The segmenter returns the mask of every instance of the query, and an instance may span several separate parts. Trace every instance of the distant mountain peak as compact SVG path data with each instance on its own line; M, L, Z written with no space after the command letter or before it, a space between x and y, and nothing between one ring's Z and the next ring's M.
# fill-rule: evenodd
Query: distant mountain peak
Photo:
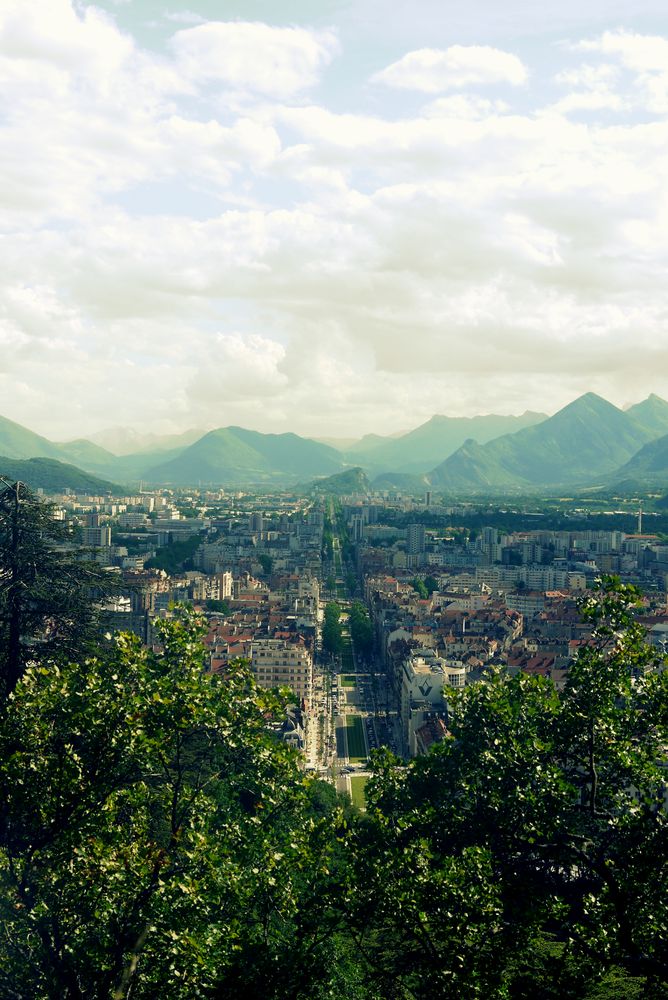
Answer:
M569 404L562 408L561 413L569 409L580 408L586 406L608 411L614 410L618 410L619 408L595 392L589 391L578 397Z
M607 475L628 460L649 440L658 435L654 428L661 425L660 415L651 414L644 420L636 419L633 414L623 411L595 393L588 392L574 400L548 419L533 426L500 437L481 446L468 441L430 474L435 485L460 489L500 488L526 486L542 487L560 484L586 482L593 476ZM668 423L668 412L663 419Z

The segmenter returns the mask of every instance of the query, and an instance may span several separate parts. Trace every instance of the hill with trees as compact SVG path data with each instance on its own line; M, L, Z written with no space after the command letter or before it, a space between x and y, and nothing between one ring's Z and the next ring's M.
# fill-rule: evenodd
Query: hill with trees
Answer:
M0 475L8 480L25 482L32 490L42 489L48 493L57 493L69 489L77 492L99 494L120 492L120 488L115 484L88 473L70 464L47 458L36 458L24 460L18 460L0 456Z
M239 427L227 427L212 431L184 450L172 460L156 466L146 472L146 477L152 481L185 485L199 482L220 483L243 481L291 480L339 471L343 464L339 452L327 446L292 434L264 434Z
M367 494L371 492L372 485L365 471L360 467L354 467L328 477L314 481L309 488L311 491L328 495L340 496L354 494Z

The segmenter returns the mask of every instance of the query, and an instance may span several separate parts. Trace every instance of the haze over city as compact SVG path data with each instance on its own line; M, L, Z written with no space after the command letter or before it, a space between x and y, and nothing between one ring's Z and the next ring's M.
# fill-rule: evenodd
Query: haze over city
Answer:
M1 330L3 415L59 440L122 424L162 433L235 424L265 432L350 436L407 430L438 412L457 416L537 410L550 413L590 389L622 407L653 393L668 397L668 341L666 331L668 41L663 3L653 0L599 4L475 0L465 6L422 0L388 10L376 0L268 3L81 2L4 0L0 14L0 69L3 97Z

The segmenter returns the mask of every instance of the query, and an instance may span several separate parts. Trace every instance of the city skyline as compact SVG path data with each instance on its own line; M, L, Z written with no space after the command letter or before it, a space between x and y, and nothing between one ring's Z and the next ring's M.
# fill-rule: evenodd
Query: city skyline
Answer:
M167 7L155 1L96 3L5 1L0 12L0 70L5 98L2 126L2 365L3 415L57 441L120 425L161 433L232 425L315 438L405 431L438 414L553 412L588 390L624 407L654 393L668 398L668 341L666 337L668 40L658 0L599 4L549 3L539 10L519 0L498 9L488 0L474 0L465 11L429 0L398 9L389 23L378 0L282 4L280 14L262 0L221 5L205 0Z

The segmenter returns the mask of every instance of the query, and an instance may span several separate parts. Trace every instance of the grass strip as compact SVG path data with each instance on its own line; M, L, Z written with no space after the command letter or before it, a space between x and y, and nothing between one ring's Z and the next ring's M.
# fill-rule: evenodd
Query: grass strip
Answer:
M366 744L362 717L358 715L347 715L346 720L348 755L351 762L358 762L366 759L367 755L366 750Z
M365 786L368 780L367 776L357 775L350 776L351 797L353 805L364 811L366 805L365 792Z

